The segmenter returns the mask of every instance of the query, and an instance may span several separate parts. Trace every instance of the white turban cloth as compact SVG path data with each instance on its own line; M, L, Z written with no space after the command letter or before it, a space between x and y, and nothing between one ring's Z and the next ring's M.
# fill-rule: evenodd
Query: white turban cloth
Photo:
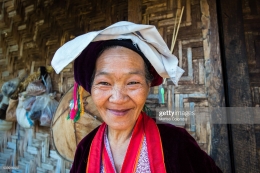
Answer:
M61 47L57 50L51 62L51 64L56 72L56 73L60 73L67 65L77 58L86 47L92 42L104 40L121 39L132 39L133 44L137 44L139 48L146 57L157 72L161 77L166 78L170 78L177 87L178 83L181 76L185 71L178 66L178 59L171 52L167 46L165 42L159 33L155 26L151 25L137 24L130 22L125 21L121 21L114 24L102 30L98 31L94 31L81 35L66 43Z

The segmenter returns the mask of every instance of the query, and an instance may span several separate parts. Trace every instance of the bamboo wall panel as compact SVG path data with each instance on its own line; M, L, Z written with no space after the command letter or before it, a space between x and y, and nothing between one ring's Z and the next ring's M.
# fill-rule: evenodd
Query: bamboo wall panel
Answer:
M0 157L1 155L0 163L1 171L4 173L9 171L6 169L2 169L2 167L8 165L13 165L10 163L14 162L15 167L13 169L30 173L37 172L37 173L54 172L56 171L64 173L69 171L71 164L60 157L53 148L50 148L51 137L46 129L41 129L37 130L36 128L28 129L24 129L14 125L11 131L4 132L0 132L1 137L3 137L0 143Z

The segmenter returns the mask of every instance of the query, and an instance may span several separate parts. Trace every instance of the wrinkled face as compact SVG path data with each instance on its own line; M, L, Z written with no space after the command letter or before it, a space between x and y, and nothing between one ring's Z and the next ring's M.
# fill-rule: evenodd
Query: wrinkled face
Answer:
M122 47L115 47L106 50L101 54L96 63L96 71L93 82L91 90L93 100L96 105L99 112L102 118L110 128L117 130L122 130L127 129L133 127L143 107L149 91L149 85L146 81L145 77L144 62L141 56L135 52L129 49Z

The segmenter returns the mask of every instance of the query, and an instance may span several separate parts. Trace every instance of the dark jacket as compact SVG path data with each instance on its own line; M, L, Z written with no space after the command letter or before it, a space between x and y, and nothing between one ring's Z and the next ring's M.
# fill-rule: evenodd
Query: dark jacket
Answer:
M219 173L223 172L215 165L215 163L211 157L207 155L208 154L201 150L197 143L194 139L185 129L177 127L172 125L166 124L157 124L161 137L164 155L165 164L167 173ZM90 133L85 137L82 140L78 145L75 155L74 161L72 167L70 171L72 173L86 173L86 166L89 152L91 143L98 129L96 128Z

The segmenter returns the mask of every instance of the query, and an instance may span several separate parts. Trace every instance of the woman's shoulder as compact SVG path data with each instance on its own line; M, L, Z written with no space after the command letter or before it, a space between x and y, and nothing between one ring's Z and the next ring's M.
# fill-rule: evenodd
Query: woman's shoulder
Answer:
M98 127L92 131L81 140L77 146L77 148L74 156L74 160L72 166L70 170L70 173L78 173L85 172L88 156L91 144L94 137L97 132L97 131L99 127Z
M184 128L175 126L170 124L157 124L161 137L162 145L163 147L165 160L166 164L167 172L196 172L205 173L209 172L216 173L220 173L222 172L216 165L213 159L205 152L200 148L196 141Z

